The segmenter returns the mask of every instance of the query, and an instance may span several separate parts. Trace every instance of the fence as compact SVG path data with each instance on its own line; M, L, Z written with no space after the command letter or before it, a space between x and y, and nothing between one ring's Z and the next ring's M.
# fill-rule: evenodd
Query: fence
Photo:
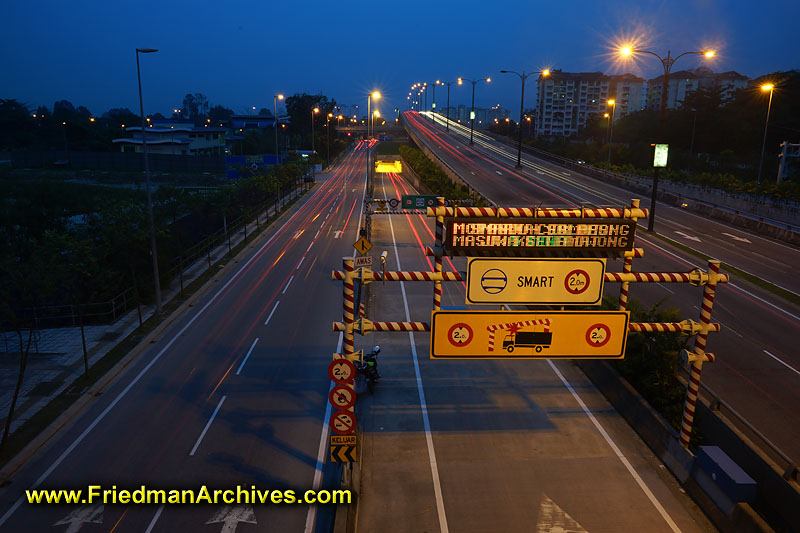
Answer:
M41 168L53 166L60 166L68 168L141 171L144 166L143 153L124 152L99 152L51 150L47 151L24 151L11 153L12 168ZM152 172L211 172L220 173L225 172L225 161L224 156L179 155L150 153L147 158Z

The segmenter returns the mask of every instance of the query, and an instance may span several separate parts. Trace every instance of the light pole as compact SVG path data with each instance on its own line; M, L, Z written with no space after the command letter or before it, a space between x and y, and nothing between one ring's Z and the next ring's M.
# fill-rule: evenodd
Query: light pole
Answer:
M381 95L378 91L374 91L368 94L368 120L367 124L368 128L367 136L369 137L373 134L370 133L371 111L371 99L380 99Z
M763 140L757 178L756 193L757 198L760 191L760 185L762 173L762 168L765 151L765 147L767 136L768 126L771 107L771 103L774 89L774 84L769 83L761 86L761 91L769 91L769 98Z
M274 114L275 136L275 152L276 156L275 163L276 167L278 164L279 155L278 134L278 126L277 105L277 101L285 99L283 94L279 94L274 96Z
M314 129L315 115L321 111L318 107L314 107L311 114L311 123L312 129L311 133L312 141L312 176L315 176L316 156L315 146Z
M521 126L523 118L524 104L524 98L525 84L528 77L533 74L539 74L545 77L550 74L549 68L544 70L527 73L523 72L519 73L515 71L505 70L499 71L502 73L509 73L516 74L521 80L521 89L520 112L520 127L518 137L518 157L516 167L521 169L521 153L522 133Z
M710 50L706 51L695 51L685 52L673 58L669 50L665 59L659 55L649 50L635 49L629 46L620 49L621 56L631 56L635 53L646 53L655 56L662 63L664 70L664 74L661 92L660 110L659 117L657 142L662 142L667 101L669 78L670 72L673 65L680 57L691 54L698 54L710 58L715 55L715 51ZM655 167L654 172L651 202L648 224L648 232L654 232L654 226L657 194L659 173L660 167Z
M460 86L464 81L469 81L472 85L472 100L470 118L470 145L474 144L473 139L474 124L475 114L474 104L475 94L475 87L478 81L486 81L487 83L491 82L491 78L487 77L484 79L471 80L466 78L459 77L457 81Z
M613 127L614 123L615 103L615 99L610 99L607 103L611 108L611 114L609 120L609 141L608 156L607 161L610 165L611 159L611 145L613 141Z
M156 304L157 313L161 315L162 309L162 304L157 255L156 240L153 214L152 203L148 154L146 139L146 135L145 118L143 110L143 102L141 84L139 57L139 53L153 53L159 50L151 48L136 48L137 75L140 105L142 146L143 150L146 184L146 195L149 226L151 241L151 251L153 267L154 280Z
M327 150L326 163L326 167L330 165L330 120L333 116L333 113L328 113L327 116L326 126L327 130Z

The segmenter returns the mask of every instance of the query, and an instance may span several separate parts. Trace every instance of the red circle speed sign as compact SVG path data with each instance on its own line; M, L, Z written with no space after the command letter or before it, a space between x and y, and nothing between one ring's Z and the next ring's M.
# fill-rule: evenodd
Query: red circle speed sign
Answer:
M589 328L586 333L586 340L589 345L593 347L601 347L608 343L611 338L611 332L609 327L606 324L598 323Z
M329 364L328 374L331 380L340 385L353 380L356 372L354 364L350 361L346 359L335 359Z
M582 294L584 292L589 288L590 282L589 274L585 270L577 269L567 274L564 281L565 289L570 293L576 295Z
M449 329L447 337L448 341L454 346L461 347L468 345L472 340L474 336L472 328L467 323L456 323Z

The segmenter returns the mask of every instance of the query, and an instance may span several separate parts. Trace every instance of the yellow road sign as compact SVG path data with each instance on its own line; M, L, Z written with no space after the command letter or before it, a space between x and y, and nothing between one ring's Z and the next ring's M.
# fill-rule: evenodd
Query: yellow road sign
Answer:
M603 278L607 259L539 259L517 258L469 258L467 269L467 284L466 303L471 304L589 304L599 304L602 298Z
M629 311L545 311L523 312L487 311L433 311L431 323L431 358L576 358L618 359L624 357L629 319Z
M354 249L355 248L362 256L372 248L372 244L364 237L360 237L353 245Z
M332 462L356 462L357 458L357 435L330 435L330 457Z

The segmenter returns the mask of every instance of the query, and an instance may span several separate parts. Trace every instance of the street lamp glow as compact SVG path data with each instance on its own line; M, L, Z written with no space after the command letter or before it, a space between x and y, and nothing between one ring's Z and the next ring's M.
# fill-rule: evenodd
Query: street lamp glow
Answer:
M613 99L611 99L607 101L608 105L613 106L615 105L615 100Z
M550 75L550 70L548 69L544 69L541 73L541 75L545 77Z
M633 52L632 48L628 46L627 46L620 48L620 54L624 56L630 56Z
M374 91L371 96L372 96L373 99L379 99L381 98L381 94L377 91Z
M280 94L276 95L278 100L283 100L285 98L283 94Z
M491 78L489 77L487 77L485 81L487 82L491 82Z
M320 111L320 109L316 107L314 109L313 107L313 112L315 113L319 113Z
M774 85L770 83L769 83L761 86L761 90L764 91L770 91L774 89Z
M604 113L604 118L609 118L609 113Z
M707 58L711 58L714 57L715 53L715 51L711 50L704 52L704 56Z

